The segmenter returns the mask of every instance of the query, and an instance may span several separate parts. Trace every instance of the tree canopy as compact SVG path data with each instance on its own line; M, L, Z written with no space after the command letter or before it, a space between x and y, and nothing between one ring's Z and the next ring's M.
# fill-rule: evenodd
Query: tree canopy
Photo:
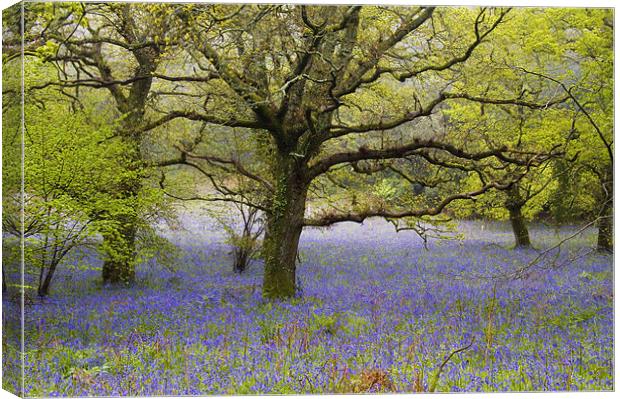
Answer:
M599 247L610 249L613 184L612 18L610 10L464 7L436 7L90 3L30 3L26 5L26 74L39 62L54 70L27 87L27 92L55 91L68 105L65 111L81 122L88 98L97 95L110 130L105 139L97 139L96 127L80 137L89 156L101 153L100 141L112 142L124 150L115 159L122 174L92 177L91 181L105 180L104 187L88 186L125 204L119 212L101 213L96 201L87 201L96 208L85 213L114 229L101 231L106 258L102 278L109 282L132 282L139 228L162 202L153 198L151 209L142 208L140 198L166 195L171 199L235 203L266 215L262 255L265 264L264 295L270 299L295 295L297 247L302 228L381 217L415 226L417 222L438 222L446 216L510 217L523 238L524 219L553 209L573 209L557 192L566 188L566 180L581 182L571 187L582 211L600 219ZM17 62L19 57L7 51L2 65ZM593 194L585 186L593 175L599 183ZM5 31L9 38L16 22L9 18ZM96 166L85 155L79 158L88 167ZM4 49L12 50L16 45L7 40Z

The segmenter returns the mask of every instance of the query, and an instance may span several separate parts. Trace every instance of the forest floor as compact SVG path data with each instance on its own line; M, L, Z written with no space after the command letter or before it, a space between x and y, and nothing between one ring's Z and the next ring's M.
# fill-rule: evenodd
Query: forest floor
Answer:
M87 257L62 268L55 281L48 299L26 303L26 383L25 396L116 396L360 392L613 390L613 256L591 253L595 237L592 229L544 256L517 279L489 279L514 271L535 259L543 250L575 231L567 226L560 229L536 225L530 230L536 250L511 250L512 236L507 223L462 222L459 227L462 240L432 241L426 251L421 240L412 232L395 233L391 225L376 219L362 225L346 223L327 229L308 229L302 234L298 272L300 298L271 304L261 300L262 266L257 261L243 276L232 273L230 249L223 236L211 222L188 213L179 218L185 229L166 233L181 250L171 270L151 263L140 268L136 286L123 289L104 288L98 283L99 261ZM4 347L4 387L16 391L16 353ZM4 298L4 345L11 333L11 303ZM462 349L440 368L445 359L457 349Z

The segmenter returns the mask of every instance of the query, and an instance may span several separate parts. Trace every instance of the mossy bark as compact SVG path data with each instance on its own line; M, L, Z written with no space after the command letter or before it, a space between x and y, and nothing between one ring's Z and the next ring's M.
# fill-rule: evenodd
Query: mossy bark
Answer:
M135 222L129 222L123 228L116 232L117 234L104 236L104 247L107 253L107 257L103 264L102 273L102 279L104 284L120 284L129 285L133 283L135 279L136 234L137 228Z
M117 188L119 197L126 201L126 208L109 218L118 227L111 232L103 235L104 263L102 269L102 279L104 284L120 284L129 285L133 283L135 278L135 267L137 250L136 243L139 222L138 207L138 196L142 186L140 172L143 168L142 156L139 148L140 144L138 139L134 137L126 137L125 139L128 143L127 162L127 176Z
M531 244L528 227L522 212L522 209L525 204L518 187L515 184L508 192L508 197L505 203L505 207L509 212L509 217L514 235L515 239L515 248L531 248Z
M270 299L286 298L293 297L296 292L296 262L299 240L303 227L303 221L308 187L303 177L302 168L297 164L296 159L289 156L280 156L275 167L275 191L272 203L271 213L267 218L267 225L263 248L265 267L263 290L263 296Z
M136 238L140 220L138 198L139 193L142 189L142 178L145 165L144 159L141 149L142 138L140 128L144 122L145 107L152 84L152 78L137 80L133 82L127 95L115 94L118 110L126 116L118 130L118 136L122 138L127 145L126 162L127 175L117 188L119 197L126 201L127 207L125 211L113 216L112 220L120 227L112 234L104 235L103 247L106 253L102 273L103 284L130 284L134 282L135 276ZM148 46L136 49L132 52L138 64L133 76L141 77L151 75L156 69L160 50L155 47ZM131 19L130 7L124 7L123 11L127 19ZM127 35L135 35L132 30Z
M511 224L515 238L515 248L531 248L531 243L529 233L526 222L522 214L522 207L518 206L516 207L512 207L508 209L509 211Z

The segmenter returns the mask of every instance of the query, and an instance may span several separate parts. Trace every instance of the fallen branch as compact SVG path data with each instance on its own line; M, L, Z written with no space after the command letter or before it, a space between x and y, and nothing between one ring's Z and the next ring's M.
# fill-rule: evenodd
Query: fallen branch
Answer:
M463 347L457 349L453 351L448 355L440 366L435 374L431 384L429 388L429 392L434 392L436 388L436 385L445 366L451 359L455 355L468 349L472 346L475 340L473 336L471 342L467 345Z

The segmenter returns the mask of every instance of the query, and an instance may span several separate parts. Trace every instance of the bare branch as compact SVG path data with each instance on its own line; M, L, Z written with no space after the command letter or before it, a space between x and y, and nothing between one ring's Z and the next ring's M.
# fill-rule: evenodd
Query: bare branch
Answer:
M238 120L233 118L229 119L220 118L213 115L205 114L201 114L197 112L176 110L167 113L162 117L154 121L147 123L139 129L142 132L146 132L163 125L173 120L180 118L196 121L203 121L205 122L223 126L252 128L257 129L261 129L265 126L260 122L256 120Z
M445 359L439 367L437 371L434 376L429 388L429 392L434 392L436 388L437 383L445 365L450 361L453 356L470 348L473 344L475 340L473 336L471 342L467 345L451 352Z
M226 159L214 156L204 155L195 154L179 147L176 148L186 157L197 159L201 159L211 163L226 164L234 166L235 170L242 175L247 177L260 183L269 191L273 192L273 186L266 180L260 176L253 173L247 170L240 161L240 160L232 156L230 159Z

